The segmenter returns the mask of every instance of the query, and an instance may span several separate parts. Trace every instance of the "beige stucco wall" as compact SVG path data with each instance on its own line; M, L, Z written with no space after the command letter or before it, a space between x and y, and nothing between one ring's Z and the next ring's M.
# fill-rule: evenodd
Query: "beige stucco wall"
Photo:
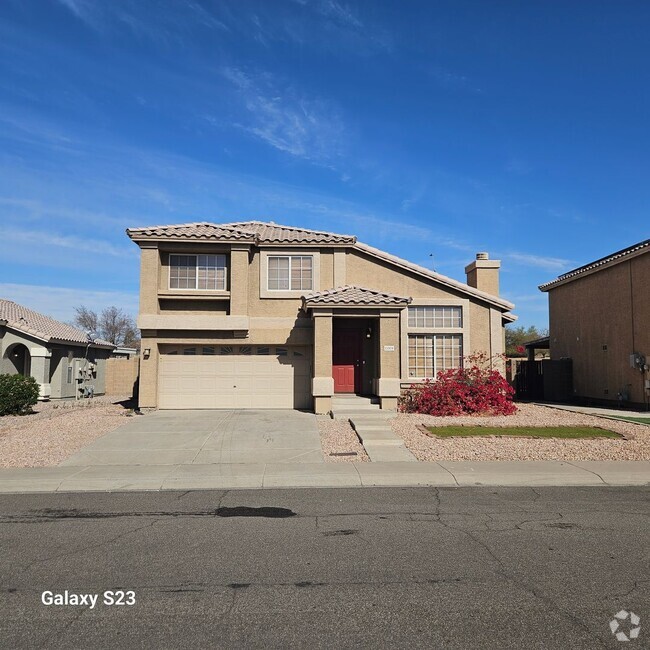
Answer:
M133 397L139 370L139 357L126 358L112 357L106 361L106 394L111 395L129 397Z
M468 332L463 332L464 336L465 356L474 352L487 352L490 356L504 353L504 329L500 322L501 318L498 310L494 310L499 316L497 322L491 315L490 306L476 298L468 298L467 294L436 284L434 280L429 281L414 274L396 268L363 254L354 251L348 253L346 257L347 282L353 284L376 289L403 296L413 298L413 304L430 303L468 305L469 322L463 323Z
M631 401L640 404L644 403L643 374L630 367L629 356L634 352L642 353L650 360L650 252L584 276L549 290L550 350L552 359L569 358L573 360L574 390L575 396L604 400L616 400L619 391L627 391Z
M207 344L224 344L231 343L312 345L316 339L314 362L314 388L324 396L316 403L322 408L326 403L331 381L331 317L327 326L324 321L320 330L314 330L312 317L301 310L301 291L290 297L266 297L261 289L260 250L254 249L250 254L243 246L230 251L222 246L206 244L183 245L178 248L167 242L162 251L150 247L142 250L140 316L143 327L159 329L143 329L142 349L150 349L150 357L141 359L140 380L140 407L156 407L159 344L201 342ZM355 250L315 248L317 290L327 290L347 283L414 298L414 303L462 304L464 317L464 355L477 350L497 355L503 351L503 329L500 324L500 313L481 300L399 268ZM221 296L208 292L188 291L189 296L170 298L168 258L170 252L189 253L225 253L228 257L229 278L226 292ZM375 385L378 394L385 396L387 405L392 403L399 392L400 381L409 382L405 345L408 333L405 310L401 313L383 314L379 331L381 339L378 363L381 379ZM191 323L200 317L216 318L228 315L249 317L248 337L234 340L231 334L223 334L224 338L215 338L213 331L179 330L179 322ZM276 253L295 252L291 248L264 249ZM327 334L330 338L329 346L322 343ZM394 346L394 351L384 350L384 346Z

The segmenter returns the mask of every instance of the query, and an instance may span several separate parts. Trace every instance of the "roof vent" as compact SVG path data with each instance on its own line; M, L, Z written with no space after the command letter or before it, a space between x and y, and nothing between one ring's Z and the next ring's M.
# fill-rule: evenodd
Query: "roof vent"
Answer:
M489 253L487 252L478 252L476 255L476 260L488 260L489 258Z

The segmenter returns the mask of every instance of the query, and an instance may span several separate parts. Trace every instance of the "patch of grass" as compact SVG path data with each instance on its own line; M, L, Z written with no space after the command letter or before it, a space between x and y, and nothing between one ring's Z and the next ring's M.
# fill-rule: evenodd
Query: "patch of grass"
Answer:
M624 437L611 431L594 427L575 427L571 426L555 427L517 427L463 426L446 426L444 427L426 427L431 435L442 438L453 437L469 437L502 436L546 438L579 439L606 438L622 439Z
M638 417L616 416L608 416L614 419L636 423L650 425L650 417Z

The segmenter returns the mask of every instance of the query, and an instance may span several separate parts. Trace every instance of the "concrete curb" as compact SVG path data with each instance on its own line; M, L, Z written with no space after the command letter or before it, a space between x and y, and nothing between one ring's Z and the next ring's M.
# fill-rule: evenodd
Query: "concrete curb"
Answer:
M256 463L197 465L178 464L160 465L66 466L39 468L18 468L0 469L0 493L114 491L218 489L300 487L435 486L439 487L510 486L526 487L547 486L650 486L650 461L550 461L416 462L396 461L392 462L350 463Z

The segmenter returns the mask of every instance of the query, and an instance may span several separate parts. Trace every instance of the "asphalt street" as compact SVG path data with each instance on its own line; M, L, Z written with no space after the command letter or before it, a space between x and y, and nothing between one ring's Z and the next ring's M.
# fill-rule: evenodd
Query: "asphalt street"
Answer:
M0 495L0 646L8 648L192 648L583 648L650 647L650 488L383 488ZM640 616L639 637L621 645L610 630L610 622L621 609ZM73 600L97 595L96 606L43 604L57 598ZM106 605L104 592L135 592L123 598L135 604ZM618 631L629 634L634 628L629 619L619 619Z

